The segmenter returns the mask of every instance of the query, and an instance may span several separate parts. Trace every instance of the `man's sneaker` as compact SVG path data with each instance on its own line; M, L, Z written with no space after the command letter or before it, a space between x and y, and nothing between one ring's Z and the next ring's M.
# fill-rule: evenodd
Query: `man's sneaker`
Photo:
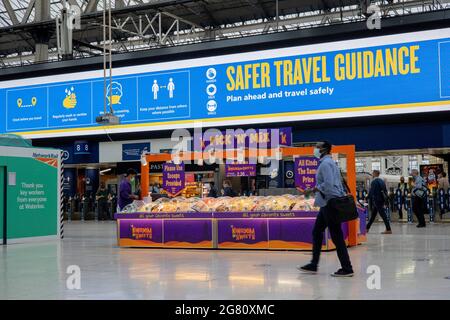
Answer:
M352 277L354 274L353 270L349 271L347 271L343 269L339 269L338 271L332 274L331 275L331 276L336 277Z
M316 273L318 269L316 265L311 264L311 263L304 266L297 266L297 269L302 272L305 273Z

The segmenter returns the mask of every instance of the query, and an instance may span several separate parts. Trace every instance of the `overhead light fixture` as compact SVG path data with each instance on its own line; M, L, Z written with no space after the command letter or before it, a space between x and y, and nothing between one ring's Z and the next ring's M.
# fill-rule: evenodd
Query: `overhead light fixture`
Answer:
M111 168L107 168L109 169L101 170L99 173L102 175L107 172L111 171ZM69 182L70 177L68 177L67 179Z

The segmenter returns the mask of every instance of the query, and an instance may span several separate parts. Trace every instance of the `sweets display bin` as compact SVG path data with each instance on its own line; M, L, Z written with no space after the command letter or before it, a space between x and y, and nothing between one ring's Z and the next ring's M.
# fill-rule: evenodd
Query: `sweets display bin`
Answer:
M317 212L297 211L288 211L284 212L199 212L155 213L140 213L116 214L118 245L122 247L187 248L232 249L298 250L312 250L312 230ZM358 243L365 241L365 233L366 209L359 208L359 216ZM327 231L323 241L323 250L331 250L335 248ZM347 223L343 223L342 227L347 244L349 244L349 229Z

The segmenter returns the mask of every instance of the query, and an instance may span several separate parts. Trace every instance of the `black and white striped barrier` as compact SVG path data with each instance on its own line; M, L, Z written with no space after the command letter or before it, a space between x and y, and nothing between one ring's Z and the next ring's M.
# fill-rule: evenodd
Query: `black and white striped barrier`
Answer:
M63 153L64 153L62 150L61 155L61 162L60 167L61 165L60 176L60 238L63 239L64 237L64 194L63 190L64 186L64 168Z

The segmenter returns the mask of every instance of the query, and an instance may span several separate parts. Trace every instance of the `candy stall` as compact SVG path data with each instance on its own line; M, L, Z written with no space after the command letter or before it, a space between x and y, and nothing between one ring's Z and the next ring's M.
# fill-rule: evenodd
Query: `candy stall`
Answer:
M209 159L212 153L196 152L179 154L178 164L173 164L171 154L147 154L141 169L141 184L142 200L134 203L117 215L117 238L119 247L191 248L226 249L304 250L312 250L312 231L319 208L315 207L313 196L306 194L288 194L273 196L247 196L211 198L205 197L182 197L183 183L175 179L184 179L183 162ZM253 157L291 157L295 159L299 157L312 157L313 147L284 147L275 149L220 151L215 152L214 157L224 159L242 158L242 151L246 159ZM166 190L171 197L158 199L154 201L150 200L148 187L149 163L167 161L167 176L175 178ZM355 246L366 241L365 223L367 210L361 207L359 211L359 219L341 224L348 246ZM347 180L352 193L356 194L356 184L354 146L334 146L332 152L334 158L344 160ZM302 161L295 161L300 164L295 174L305 174L304 180L309 181L308 175L313 175L314 171L301 167ZM328 233L326 231L323 242L323 250L333 250L334 246Z

